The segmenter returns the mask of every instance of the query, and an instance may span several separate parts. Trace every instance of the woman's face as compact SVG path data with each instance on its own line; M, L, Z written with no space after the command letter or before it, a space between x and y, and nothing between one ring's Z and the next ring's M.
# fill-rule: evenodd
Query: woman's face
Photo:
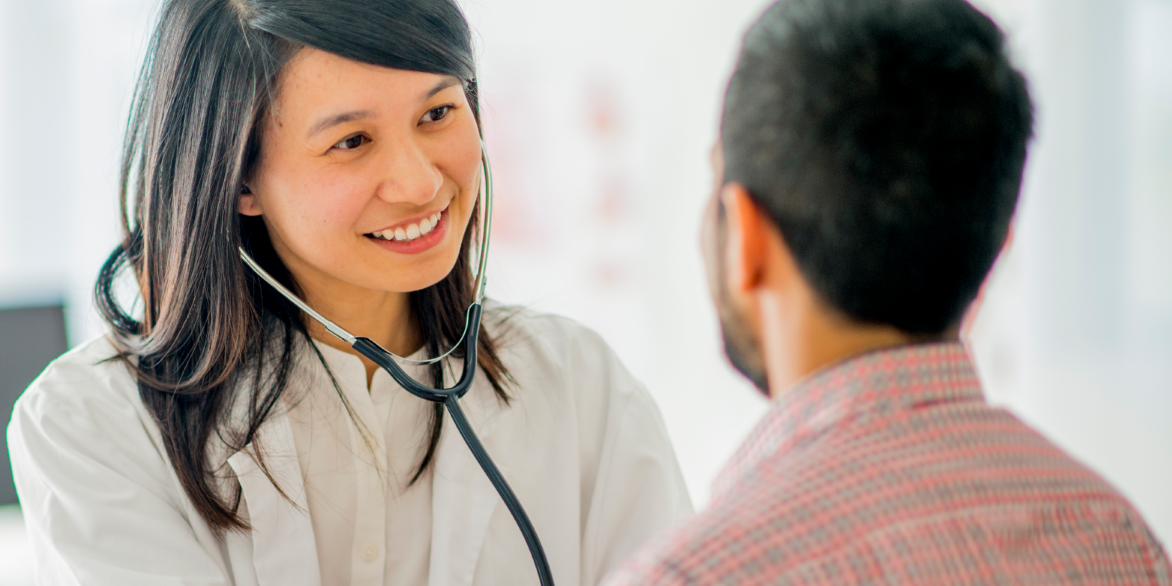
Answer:
M283 69L273 109L262 132L259 164L239 204L241 214L262 215L275 249L308 297L344 294L347 289L391 293L420 290L441 281L453 267L476 200L479 179L480 147L477 125L461 83L456 77L373 66L309 48L301 50Z

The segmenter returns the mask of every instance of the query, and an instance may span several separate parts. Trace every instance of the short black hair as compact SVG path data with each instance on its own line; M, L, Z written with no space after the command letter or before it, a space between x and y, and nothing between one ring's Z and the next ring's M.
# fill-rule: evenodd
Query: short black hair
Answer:
M803 274L823 301L856 322L890 325L911 334L940 334L955 326L975 296L1005 240L1016 205L1034 116L1024 77L1008 62L1003 34L991 20L963 0L781 0L770 6L748 31L726 94L720 131L725 163L724 181L741 183L776 224Z

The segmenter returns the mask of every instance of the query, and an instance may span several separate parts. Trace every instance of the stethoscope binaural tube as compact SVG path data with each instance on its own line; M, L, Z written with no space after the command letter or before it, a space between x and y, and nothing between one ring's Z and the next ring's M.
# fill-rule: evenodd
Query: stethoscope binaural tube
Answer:
M238 252L246 265L284 297L304 311L327 330L384 370L409 393L426 400L443 404L468 447L512 515L530 551L542 586L554 586L552 572L536 531L518 499L483 446L459 404L459 400L468 392L475 377L478 355L478 339L481 323L482 305L486 283L485 274L488 245L491 232L492 192L491 167L482 142L482 161L483 177L481 195L484 221L474 293L474 300L467 310L465 328L462 338L450 349L437 357L423 361L408 361L422 364L434 363L450 354L463 343L465 351L461 377L453 386L445 389L437 389L420 383L405 372L396 359L407 361L389 352L368 338L355 336L315 311L260 267L242 247Z

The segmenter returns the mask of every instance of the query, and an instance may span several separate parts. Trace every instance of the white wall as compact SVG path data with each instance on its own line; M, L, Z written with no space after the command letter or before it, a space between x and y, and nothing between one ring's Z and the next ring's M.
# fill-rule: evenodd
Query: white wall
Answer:
M478 36L486 130L498 177L498 213L489 291L499 298L570 315L600 330L659 399L693 495L701 503L718 468L766 406L720 357L715 319L707 301L697 246L699 214L712 182L706 151L715 138L719 99L743 29L764 4L753 0L598 0L589 3L546 0L469 0L464 4ZM999 267L973 337L979 365L993 401L1007 406L1110 479L1137 503L1166 543L1172 536L1172 404L1172 68L1168 64L1172 3L1167 0L984 0L977 2L1009 30L1017 59L1030 77L1040 117L1013 249ZM154 2L146 0L0 0L0 304L63 296L70 303L72 340L76 343L100 332L89 299L94 274L117 237L115 190L120 134Z
M148 27L155 3L142 0L0 0L0 305L65 301L70 314L69 333L72 344L97 335L102 329L93 312L91 292L98 268L118 239L116 192L120 146L134 80L149 32Z
M69 200L68 175L61 172L58 163L71 159L69 82L71 49L67 43L40 43L37 32L50 32L50 38L67 39L60 14L64 12L64 0L47 0L38 3L6 2L0 7L0 176L0 271L5 277L0 283L0 294L8 298L28 301L57 297L61 279L66 271L68 249L63 241L52 234L51 225L63 233L65 229L60 216L49 212L63 209ZM27 229L31 219L39 219L39 231Z

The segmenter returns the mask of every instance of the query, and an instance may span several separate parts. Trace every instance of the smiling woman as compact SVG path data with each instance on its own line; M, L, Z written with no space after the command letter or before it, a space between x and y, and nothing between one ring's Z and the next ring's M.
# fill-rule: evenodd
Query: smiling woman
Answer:
M442 407L413 398L371 362L337 340L247 269L237 254L243 248L266 271L331 321L400 355L426 359L459 341L474 293L470 267L482 177L477 93L469 30L457 6L449 0L171 0L165 3L139 83L124 154L122 192L124 238L104 266L97 285L98 302L112 332L56 360L20 399L10 428L14 471L42 582L98 584L523 584L535 581L526 544L458 436L446 432ZM642 541L691 510L657 407L597 335L564 319L488 303L478 344L477 376L463 402L476 432L524 505L545 547L558 584L592 584ZM445 361L415 368L409 374L440 388L463 366L459 349ZM119 277L129 271L140 297L129 310L115 297Z
M455 76L374 66L306 47L284 66L272 112L264 123L257 163L244 182L248 191L239 198L239 213L262 218L271 244L309 302L344 327L360 328L367 323L407 323L411 312L406 293L425 289L449 275L462 251L467 254L463 236L476 206L481 154L477 119L462 83ZM395 327L374 339L396 354L407 355L422 345L411 328ZM346 349L330 335L313 336ZM465 305L449 307L461 319ZM367 360L368 377L377 367Z

